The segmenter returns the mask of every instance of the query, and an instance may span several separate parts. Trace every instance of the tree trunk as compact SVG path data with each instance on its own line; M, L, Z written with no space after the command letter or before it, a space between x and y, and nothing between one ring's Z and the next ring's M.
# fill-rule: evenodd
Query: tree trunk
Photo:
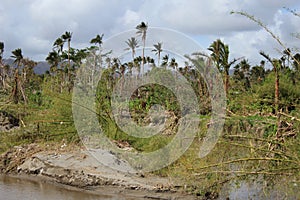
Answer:
M227 70L225 73L225 89L226 95L228 95L229 87L229 75Z
M71 90L71 71L70 56L70 40L68 40L68 64L67 75L68 73L67 77L68 75L68 79L67 82L68 80L67 86L69 94Z
M279 107L279 76L278 69L274 68L275 70L275 100L274 98L275 110L276 114L278 113Z
M19 78L18 80L19 88L23 97L25 105L27 104L27 99L24 88L23 89L23 85L20 80Z
M272 67L274 67L275 77L275 96L274 100L275 108L275 113L277 117L277 128L276 137L277 139L281 137L281 124L279 108L279 64L277 61L274 66Z
M160 67L160 52L158 52L158 66L156 67Z
M144 56L145 44L145 40L143 40L143 44L142 55L142 75L141 75L143 78L144 70L144 65L145 61Z
M70 74L70 70L69 72L70 68L70 41L68 41L68 74ZM68 77L70 78L70 76ZM70 79L68 80L70 81Z
M11 95L15 104L17 104L19 99L18 94L18 69L16 69L15 74L15 81L14 79L15 83L15 86L13 87Z

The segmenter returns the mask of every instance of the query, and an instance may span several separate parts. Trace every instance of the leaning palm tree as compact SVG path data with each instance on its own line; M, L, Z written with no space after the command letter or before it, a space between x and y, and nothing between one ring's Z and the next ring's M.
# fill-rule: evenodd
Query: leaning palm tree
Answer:
M281 66L280 67L280 63L278 59L271 59L269 55L268 55L262 51L260 51L260 55L261 55L272 64L275 75L275 99L274 97L275 110L276 114L278 113L279 105L279 70Z
M140 46L138 45L138 41L135 37L131 37L131 38L126 41L125 41L128 47L129 48L124 49L127 51L127 50L131 50L132 54L132 59L133 61L135 57L136 49Z
M141 36L143 44L142 55L142 77L144 72L144 67L145 61L144 54L146 39L146 35L148 27L148 24L144 23L146 22L141 22L140 24L136 26L137 31L136 33Z
M19 47L18 49L16 49L13 51L12 52L13 55L11 57L15 59L14 62L14 64L16 64L18 68L19 69L21 65L21 63L23 59L22 51Z
M64 42L62 38L57 38L54 43L53 46L53 48L57 50L58 54L61 54L63 50L63 48Z
M153 48L155 49L151 50L155 52L155 55L159 56L158 57L158 68L160 65L160 56L162 51L163 51L162 47L162 43L161 42L157 42L159 43L152 45L155 47Z
M104 34L101 35L101 37L98 33L96 36L96 37L91 39L90 42L92 44L98 45L100 51L101 46L103 43L103 38Z

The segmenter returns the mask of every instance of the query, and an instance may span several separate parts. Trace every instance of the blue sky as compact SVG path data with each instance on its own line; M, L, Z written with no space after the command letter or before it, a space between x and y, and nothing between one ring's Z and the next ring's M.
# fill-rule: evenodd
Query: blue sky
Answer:
M76 48L86 47L91 38L98 34L104 34L104 39L108 38L113 35L133 28L142 21L148 22L149 27L162 27L179 31L196 40L202 48L207 48L215 39L220 38L230 47L231 59L243 56L253 65L258 64L262 57L257 53L262 50L276 57L282 49L269 34L247 18L237 15L230 15L230 11L244 11L262 20L275 33L281 38L285 45L293 49L300 47L300 39L293 37L290 33L300 33L300 17L296 17L282 7L286 7L300 11L300 4L298 0L244 0L212 0L208 1L200 0L171 0L167 1L155 0L130 0L126 1L118 0L38 0L0 0L0 41L5 42L5 52L4 57L10 57L11 51L17 48L22 48L24 56L36 60L44 60L50 50L55 39L66 31L73 31L72 46Z

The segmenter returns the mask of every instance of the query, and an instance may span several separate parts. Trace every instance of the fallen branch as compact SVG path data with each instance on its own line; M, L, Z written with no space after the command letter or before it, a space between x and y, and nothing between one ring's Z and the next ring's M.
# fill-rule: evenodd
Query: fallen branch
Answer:
M282 112L280 112L278 113L287 117L291 118L291 120L295 120L300 122L300 119L299 119L295 117Z
M236 116L238 115L234 113L228 109L225 110L231 115Z
M268 142L269 143L278 144L283 145L281 144L283 143L272 140L261 138L253 137L238 135L224 135L223 137L227 138L225 137L232 138L230 137L235 138L235 137L237 138L248 139L252 139L260 141Z
M27 127L26 126L23 120L21 119L19 119L23 126L23 127Z
M199 176L209 174L215 173L228 174L234 174L232 173L241 174L249 174L256 175L260 174L269 175L285 175L289 176L293 175L293 173L277 172L260 171L211 171L207 172L195 173L192 175Z
M297 162L293 160L283 159L277 158L261 157L259 158L243 158L229 161L213 164L201 167L202 168L197 168L200 169L204 169L208 168L215 167L226 164L236 163L237 162L254 161L262 161L260 160L269 161L274 161L287 162L294 163L298 165L300 165L300 163Z
M245 145L237 143L229 142L221 141L223 142L217 142L220 143L226 143L228 144L237 146L245 148L253 149L257 151L271 152L270 151L269 149L260 148L252 146ZM278 151L272 150L272 154L273 153L283 156L287 158L288 157L292 158L294 156L287 155L286 152L282 151Z

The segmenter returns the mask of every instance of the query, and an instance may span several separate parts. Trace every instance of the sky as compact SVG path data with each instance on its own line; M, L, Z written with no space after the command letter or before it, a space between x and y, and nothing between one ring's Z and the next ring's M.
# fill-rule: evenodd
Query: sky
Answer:
M0 41L4 42L5 46L4 58L10 58L12 49L21 48L25 57L38 61L42 61L52 49L53 42L66 31L72 32L72 46L76 48L83 48L89 46L89 41L98 34L104 34L104 40L118 33L135 28L142 21L147 22L149 27L159 27L171 29L185 34L195 40L205 50L215 40L219 38L225 43L229 45L230 51L230 59L243 57L248 60L252 66L258 64L263 58L259 55L259 51L263 51L274 57L279 57L283 49L269 34L254 22L240 15L229 13L233 11L242 11L254 16L259 19L283 41L284 45L296 51L300 44L300 39L294 38L293 33L300 33L300 18L287 11L286 7L300 12L300 4L298 0L205 0L170 0L166 1L160 0L79 0L0 0Z

